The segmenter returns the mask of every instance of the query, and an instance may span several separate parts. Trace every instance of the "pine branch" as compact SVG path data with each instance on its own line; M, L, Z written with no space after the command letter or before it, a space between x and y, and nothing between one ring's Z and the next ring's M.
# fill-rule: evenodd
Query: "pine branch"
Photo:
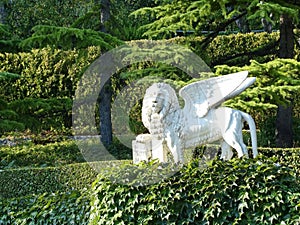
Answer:
M233 55L228 56L216 61L212 63L212 66L221 65L219 64L224 64L224 62L240 57L245 56L251 57L256 56L263 56L271 54L275 54L279 51L274 48L279 45L279 40L273 42L271 42L264 46L259 48L257 48L252 51L248 52L244 52Z
M300 47L299 38L298 40L295 34L294 35L293 39L294 37L294 43L295 43L297 48L300 49Z
M222 31L228 26L232 23L241 18L248 13L245 10L244 12L226 21L225 21L218 26L213 32L208 35L207 36L202 42L201 45L200 43L202 49L206 49L208 46L219 33L221 31Z

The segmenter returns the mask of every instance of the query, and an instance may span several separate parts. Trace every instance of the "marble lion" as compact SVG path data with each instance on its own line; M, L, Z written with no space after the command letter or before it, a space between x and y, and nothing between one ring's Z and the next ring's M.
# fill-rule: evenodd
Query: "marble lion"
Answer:
M180 163L184 162L184 158L183 153L184 149L218 141L221 145L221 159L226 160L231 159L233 155L232 148L236 150L239 157L248 157L248 151L246 146L243 141L242 133L243 123L246 121L249 125L252 145L253 157L257 157L257 143L255 122L251 116L244 112L230 108L221 106L222 103L229 99L234 97L254 83L255 78L247 78L248 71L241 72L208 79L192 83L180 89L179 94L184 99L184 107L181 108L175 91L171 86L165 83L155 83L147 89L143 100L142 115L142 120L144 125L150 132L152 139L161 140L161 143L165 142L173 156L175 162Z

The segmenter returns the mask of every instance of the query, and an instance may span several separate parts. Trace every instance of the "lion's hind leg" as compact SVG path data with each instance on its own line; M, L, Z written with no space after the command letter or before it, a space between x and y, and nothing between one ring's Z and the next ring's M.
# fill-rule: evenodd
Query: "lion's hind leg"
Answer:
M239 159L240 158L244 156L248 157L248 151L246 146L243 141L242 130L243 126L243 122L241 114L237 111L233 110L231 115L230 118L229 125L222 136L225 142L236 150L238 154Z
M243 142L242 137L242 132L238 133L238 134L235 132L226 132L226 133L223 137L226 143L236 150L238 154L239 159L240 158L244 156L248 157L248 151L246 146Z
M233 155L232 148L228 143L225 143L227 142L223 140L221 143L221 154L220 159L223 160L229 160L231 159Z

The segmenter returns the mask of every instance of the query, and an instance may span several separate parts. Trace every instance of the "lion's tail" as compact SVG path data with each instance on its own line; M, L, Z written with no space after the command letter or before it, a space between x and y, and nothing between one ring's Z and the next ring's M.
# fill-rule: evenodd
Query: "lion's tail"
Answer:
M248 123L250 130L251 140L253 155L254 159L258 154L257 145L257 143L256 126L254 121L252 117L248 114L243 112L241 112L241 114L244 120Z

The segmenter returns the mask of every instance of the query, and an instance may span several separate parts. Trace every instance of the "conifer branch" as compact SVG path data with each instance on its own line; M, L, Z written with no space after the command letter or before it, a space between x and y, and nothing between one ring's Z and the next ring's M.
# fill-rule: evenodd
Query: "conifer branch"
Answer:
M216 61L212 63L212 66L221 65L219 64L224 64L224 62L240 57L245 56L251 57L256 56L263 56L272 54L276 54L278 51L278 49L276 49L276 46L279 46L279 40L276 41L272 42L271 42L262 47L257 48L252 51L248 52L243 52L233 55L228 56Z
M212 33L208 34L206 38L205 38L201 44L201 48L204 49L208 47L208 46L219 33L221 31L222 31L228 26L232 23L241 18L248 13L245 11L240 14L226 21L225 21L218 26Z

